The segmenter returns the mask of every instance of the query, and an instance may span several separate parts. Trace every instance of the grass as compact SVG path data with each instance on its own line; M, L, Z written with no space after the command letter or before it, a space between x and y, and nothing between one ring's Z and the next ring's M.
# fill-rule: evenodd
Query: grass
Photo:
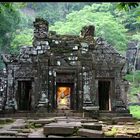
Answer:
M137 106L131 106L129 107L130 111L130 112L132 115L134 117L138 119L140 119L140 106L136 105Z
M104 132L104 135L108 137L114 137L117 132L117 129L113 127L110 131Z

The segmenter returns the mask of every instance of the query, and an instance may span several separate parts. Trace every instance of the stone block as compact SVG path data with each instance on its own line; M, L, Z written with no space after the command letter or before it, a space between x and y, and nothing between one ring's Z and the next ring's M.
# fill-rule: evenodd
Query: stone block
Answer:
M117 134L116 133L115 138L130 138L130 135L124 134Z
M56 119L52 118L53 119L49 118L51 119L45 119L31 120L26 121L30 123L40 124L45 125L43 124L48 124L54 122L56 122Z
M45 136L46 135L72 135L74 132L74 127L72 127L65 125L66 126L62 125L64 126L58 125L45 125L44 128L43 132Z
M12 129L24 129L25 128L25 124L13 124L11 128Z
M81 125L83 126L83 128L95 130L102 130L102 125L97 123L85 123Z
M48 138L64 138L64 136L52 135L48 135Z
M19 133L18 132L17 137L20 137L27 138L29 134L27 133Z
M8 135L12 136L16 136L18 132L16 131L3 130L1 132L0 130L0 135L3 135L10 136Z
M84 119L80 121L82 122L80 123L89 123L98 122L98 120L94 119Z
M103 136L103 132L101 131L88 129L79 129L78 131L78 135L83 136L85 136L91 138L102 138Z
M133 122L135 120L131 117L113 117L112 120L113 123L116 124L119 122Z

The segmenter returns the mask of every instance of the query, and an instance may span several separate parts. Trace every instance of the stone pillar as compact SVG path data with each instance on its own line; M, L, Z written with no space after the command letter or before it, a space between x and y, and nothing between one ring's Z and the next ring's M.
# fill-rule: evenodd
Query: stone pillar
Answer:
M128 109L127 111L125 103L122 97L122 94L123 94L121 88L122 83L123 85L121 78L121 74L119 69L116 70L115 85L115 91L116 99L114 99L114 102L113 111L118 112L123 112L121 113L126 112L128 112Z
M6 101L6 105L5 109L9 110L13 110L14 106L13 102L14 100L14 93L13 89L14 85L13 86L14 82L14 79L13 74L12 65L9 65L8 70L8 78L7 76L8 80L7 92Z
M44 39L48 37L49 24L48 21L47 21L42 18L36 18L34 22L33 22L35 30L34 28L34 38L37 39Z
M49 35L48 31L49 29L49 25L48 21L45 20L41 18L36 18L34 22L33 21L34 27L34 36L33 45L36 50L38 50L38 53L41 54L44 52L47 52L45 51L50 49L49 42L48 33Z
M79 75L79 81L78 79L79 83L78 98L78 110L80 110L81 112L83 105L83 85L82 76L82 72L80 70Z
M90 25L88 26L84 26L81 31L81 37L82 35L85 39L85 37L91 37L89 36L94 37L95 27L96 26Z

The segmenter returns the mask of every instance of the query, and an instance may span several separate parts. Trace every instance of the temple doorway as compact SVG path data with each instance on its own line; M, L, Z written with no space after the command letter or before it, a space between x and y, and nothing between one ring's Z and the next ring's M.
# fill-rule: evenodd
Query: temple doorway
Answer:
M18 81L18 110L25 110L23 111L31 110L31 93L32 85L31 87L32 83L31 81Z
M72 92L73 88L71 87L74 87L70 84L57 84L56 98L56 102L57 108L58 109L68 110L71 109L71 105L72 106L71 104L72 100L71 102L72 96Z
M98 92L99 106L99 110L109 110L110 106L110 94L109 96L110 92L110 81L98 81Z

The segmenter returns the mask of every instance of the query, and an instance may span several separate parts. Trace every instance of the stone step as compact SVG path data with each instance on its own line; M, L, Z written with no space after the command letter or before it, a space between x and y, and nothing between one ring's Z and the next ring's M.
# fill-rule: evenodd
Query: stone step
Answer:
M10 118L0 118L0 124L3 124L10 123L14 122L14 119Z
M17 137L21 137L26 138L28 137L29 133L19 133L18 132Z
M13 124L11 128L12 129L24 129L26 125L27 124Z
M44 135L48 136L49 135L72 135L73 134L75 129L74 128L74 127L66 125L62 124L64 125L58 125L54 124L56 125L46 125L44 126L44 130L43 131Z
M54 135L49 135L46 137L51 138L64 138L64 136Z
M54 122L56 122L56 119L55 118L51 118L49 119L45 119L31 120L27 120L28 123L40 124L45 125L43 124L48 124Z
M55 127L56 126L65 127L69 127L78 128L82 127L82 123L80 122L58 122L56 123L52 123L44 125L46 126L50 126Z
M10 136L8 135L12 136L16 136L18 132L16 131L4 130L0 131L0 133L1 137L3 135Z
M115 138L130 138L132 136L125 134L117 134L116 133Z
M84 123L83 122L82 127L86 129L98 130L102 130L102 125L98 123Z
M132 117L132 114L128 113L124 113L126 112L122 113L110 112L100 112L99 115L99 117L118 117L125 116Z
M83 136L90 138L102 138L103 136L103 132L101 131L88 129L79 129L78 131L78 135Z
M112 119L112 123L115 124L119 123L120 122L126 123L127 122L134 122L136 120L132 117L128 117L130 116L126 117L113 117Z
M98 122L98 120L96 119L84 119L80 121L82 122L80 123L91 123Z
M15 136L9 136L11 135L7 136L5 135L1 136L0 134L0 138L18 138Z

